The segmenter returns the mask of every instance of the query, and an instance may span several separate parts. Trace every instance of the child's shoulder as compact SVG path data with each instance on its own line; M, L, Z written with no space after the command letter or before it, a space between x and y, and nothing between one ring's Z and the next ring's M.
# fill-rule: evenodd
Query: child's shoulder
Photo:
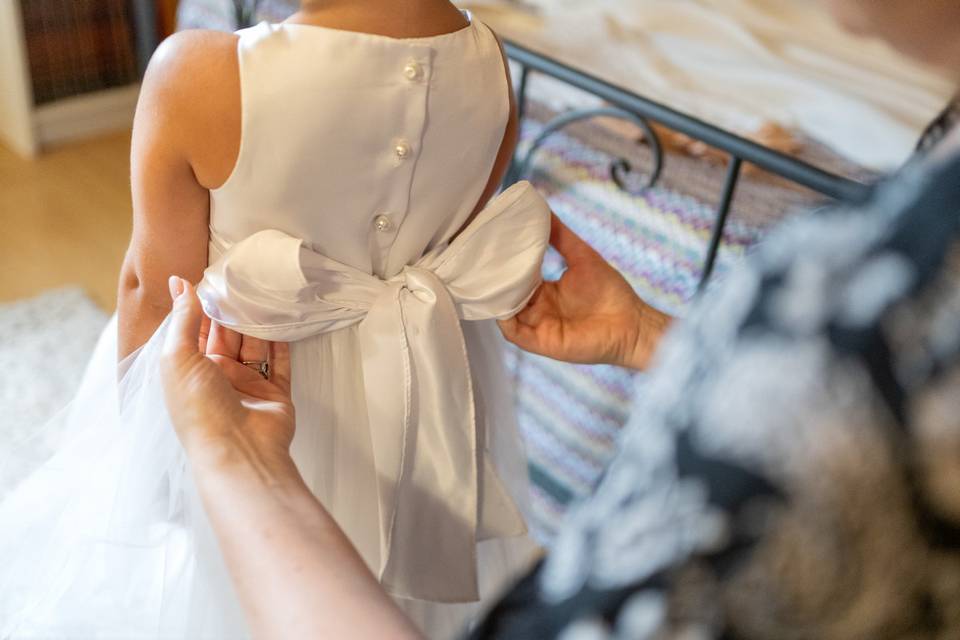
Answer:
M235 156L240 134L240 86L237 50L239 35L209 30L184 30L165 39L153 54L143 79L138 109L140 129L148 125L183 150L191 161L200 183L209 188L215 186L225 178Z
M237 33L206 29L186 29L172 34L161 42L153 56L154 61L161 60L174 62L183 58L198 55L214 55L232 52L239 38Z
M143 82L162 85L170 89L185 88L202 84L206 81L214 81L236 70L238 64L236 50L239 35L232 33L201 29L192 29L178 32L165 39L153 54Z

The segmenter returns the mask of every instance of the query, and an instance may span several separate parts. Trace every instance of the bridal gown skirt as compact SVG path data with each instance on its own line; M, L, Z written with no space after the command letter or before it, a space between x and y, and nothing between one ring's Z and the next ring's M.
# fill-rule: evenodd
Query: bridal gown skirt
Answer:
M45 429L63 431L56 453L7 493L0 506L0 638L244 638L249 634L164 405L157 364L167 326L164 322L147 344L121 364L117 383L115 317L104 331L74 399ZM294 399L299 419L292 453L308 485L343 527L372 569L379 565L376 487L355 327L307 338L292 345ZM487 453L522 512L527 492L525 462L513 415L511 397L500 354L502 343L492 322L464 322L464 331L471 364L479 422L484 427ZM488 599L532 559L536 546L525 536L480 541L477 555L481 595ZM453 638L483 603L447 604L397 599L430 638Z

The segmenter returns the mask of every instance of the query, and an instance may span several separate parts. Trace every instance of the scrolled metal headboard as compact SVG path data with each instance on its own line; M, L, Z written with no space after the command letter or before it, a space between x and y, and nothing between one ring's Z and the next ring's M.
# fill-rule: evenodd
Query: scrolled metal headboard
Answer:
M779 152L617 86L506 39L504 45L508 57L520 67L517 101L521 121L526 113L528 80L531 73L541 73L600 98L611 106L598 109L574 110L562 113L546 124L540 133L523 155L515 158L508 175L509 183L521 179L528 174L535 153L548 136L573 123L599 116L617 117L640 125L653 156L653 167L646 178L642 188L648 188L656 184L664 164L662 146L650 122L654 122L727 153L729 159L698 289L703 289L712 274L732 202L740 177L743 162L749 162L775 175L836 200L854 202L863 200L869 191L870 186L823 170L801 160ZM622 176L632 168L626 159L616 159L610 167L611 180L626 190Z

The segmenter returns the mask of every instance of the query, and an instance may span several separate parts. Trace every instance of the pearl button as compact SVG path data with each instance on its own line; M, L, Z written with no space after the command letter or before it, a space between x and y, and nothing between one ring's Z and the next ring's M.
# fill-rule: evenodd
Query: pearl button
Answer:
M406 78L411 81L415 80L419 78L421 74L421 68L419 64L415 62L410 62L403 68L403 73Z
M395 147L395 153L398 159L405 159L410 156L411 151L411 147L405 142L399 142Z
M390 219L384 215L378 215L374 220L374 225L375 229L379 232L386 232L390 230L392 226Z

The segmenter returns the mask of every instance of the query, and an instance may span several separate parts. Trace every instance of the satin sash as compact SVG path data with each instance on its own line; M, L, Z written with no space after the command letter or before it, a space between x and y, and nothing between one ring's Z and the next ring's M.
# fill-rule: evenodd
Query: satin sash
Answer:
M292 341L358 324L364 384L378 483L380 540L380 580L395 596L463 603L479 599L475 543L483 537L478 530L483 444L479 442L469 361L460 321L509 318L523 308L541 281L541 263L549 240L550 208L529 183L520 182L493 199L451 243L436 248L386 281L307 249L303 241L276 230L264 230L230 246L213 247L222 255L211 263L197 289L207 314L223 325L244 334L273 341Z

